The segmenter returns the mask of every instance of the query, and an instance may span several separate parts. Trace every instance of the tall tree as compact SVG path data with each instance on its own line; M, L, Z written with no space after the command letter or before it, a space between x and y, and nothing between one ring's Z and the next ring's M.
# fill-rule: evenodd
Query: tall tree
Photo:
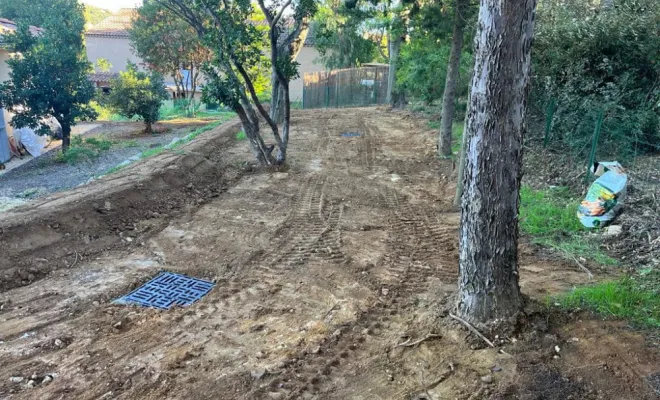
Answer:
M212 97L231 108L238 114L255 156L262 165L280 164L285 162L290 130L290 108L289 81L298 75L297 65L291 58L292 52L282 52L281 48L290 46L308 26L310 18L316 10L316 3L312 0L278 0L267 3L259 0L258 5L264 14L268 25L266 38L259 29L249 22L254 12L252 3L248 0L156 0L190 24L214 55L204 71L208 81L205 87L205 95ZM254 83L258 78L250 69L256 65L263 65L263 45L270 49L268 59L272 70L284 92L284 114L281 129L260 102ZM265 120L275 140L275 145L267 146L260 132L259 115ZM277 146L277 155L273 157L272 152Z
M456 93L459 77L460 62L464 39L464 30L466 23L466 12L468 0L455 0L454 5L454 24L450 57L448 64L443 98L441 118L441 127L439 137L438 147L440 155L445 156L451 155L451 150L452 130L455 108Z
M136 16L129 31L132 46L137 55L154 70L165 76L172 76L177 90L177 94L184 98L193 99L199 85L201 77L200 73L202 64L210 59L210 52L201 42L195 30L184 20L154 0L146 0L137 11Z
M9 36L7 40L13 51L22 54L7 61L11 69L10 80L0 84L0 105L16 115L12 118L12 125L17 128L28 126L45 133L49 131L49 127L42 122L45 117L54 116L62 127L63 140L62 147L65 152L69 147L71 129L77 122L96 118L97 114L88 104L94 96L95 90L87 75L93 66L88 62L84 48L83 33L85 22L83 15L83 6L78 4L76 0L52 0L50 6L58 13L52 13L42 23L43 31L37 34L33 34L26 23L20 23L16 33Z
M467 146L460 232L459 269L459 314L468 321L478 325L509 321L519 313L523 304L518 278L518 212L522 157L522 142L525 131L525 116L530 75L531 51L536 0L481 0L476 40L476 55L466 130Z

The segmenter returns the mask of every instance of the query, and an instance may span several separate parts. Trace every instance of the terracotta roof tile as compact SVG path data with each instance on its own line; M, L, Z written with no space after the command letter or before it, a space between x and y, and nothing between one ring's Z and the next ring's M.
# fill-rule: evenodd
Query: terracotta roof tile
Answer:
M16 22L4 18L0 18L0 43L3 43L2 37L4 32L11 32L16 31L17 27ZM33 26L29 26L30 31L33 35L37 35L45 30L41 28Z
M119 77L119 73L113 72L95 72L88 75L90 81L95 82L109 82L113 79Z

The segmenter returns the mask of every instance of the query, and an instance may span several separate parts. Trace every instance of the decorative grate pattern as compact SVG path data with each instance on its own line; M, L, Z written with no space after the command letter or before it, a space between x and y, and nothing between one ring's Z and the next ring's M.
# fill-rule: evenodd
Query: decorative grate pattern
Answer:
M210 292L215 285L214 283L170 272L163 272L156 277L138 288L129 294L115 300L114 303L121 304L134 304L161 309L168 309L174 306L189 306Z

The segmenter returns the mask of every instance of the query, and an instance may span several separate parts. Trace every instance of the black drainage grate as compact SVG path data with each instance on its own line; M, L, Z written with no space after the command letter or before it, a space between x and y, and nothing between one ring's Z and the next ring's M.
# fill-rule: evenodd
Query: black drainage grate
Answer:
M214 283L182 275L169 272L163 272L153 279L138 288L129 294L115 300L114 303L121 304L134 304L161 309L168 309L174 306L189 306L210 292L215 285Z

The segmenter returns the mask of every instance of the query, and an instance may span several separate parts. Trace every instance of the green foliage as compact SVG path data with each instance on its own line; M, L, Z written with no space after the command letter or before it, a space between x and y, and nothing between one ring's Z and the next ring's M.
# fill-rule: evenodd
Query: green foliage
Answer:
M129 31L132 48L148 66L164 75L173 77L179 93L192 96L195 90L199 87L200 69L202 64L210 59L210 52L201 42L196 32L187 22L158 2L153 0L146 0L138 10L137 17L133 22ZM188 71L183 74L182 69Z
M22 23L42 27L46 24L49 19L53 18L53 13L58 12L57 3L50 0L0 0L0 16L18 23Z
M557 103L550 142L556 145L568 145L578 154L585 155L588 150L597 115L604 111L605 117L599 145L601 155L624 157L647 151L659 150L660 144L660 62L658 58L660 45L660 3L656 0L630 0L617 2L616 7L607 9L595 8L588 2L563 2L543 1L539 6L533 54L533 68L535 75L531 99L540 119L547 105L554 99Z
M100 22L112 14L111 11L97 7L85 3L84 16L86 23L92 24L96 24Z
M95 70L102 72L108 72L112 68L112 64L107 59L103 58L98 58L96 62Z
M71 139L71 143L69 148L66 152L60 151L55 157L55 161L70 164L75 164L84 161L91 161L99 156L101 152L109 150L113 146L112 142L104 138L92 137L84 139L80 136L73 136Z
M96 118L96 113L89 104L94 95L94 87L86 75L91 69L91 64L87 61L83 39L84 23L82 6L75 0L54 0L49 2L52 13L42 21L44 31L38 35L33 35L26 24L21 22L18 31L14 34L5 36L11 50L19 53L23 56L10 59L7 63L11 69L10 80L0 84L0 105L15 114L11 124L17 127L29 126L37 129L44 134L49 129L40 122L44 117L54 116L62 126L64 138L69 137L71 127L78 121L90 120Z
M572 195L567 188L558 188L546 191L536 190L526 186L522 186L520 194L519 226L523 233L530 235L534 243L558 251L569 258L580 257L587 258L604 265L615 265L616 261L603 252L595 240L586 236L586 231L577 218L576 211L580 200Z
M402 47L400 57L400 64L397 74L397 84L410 95L423 101L428 104L440 99L443 95L451 47L451 43L443 44L438 44L436 39L429 37L423 37L412 40L408 45ZM471 55L464 52L461 57L459 75L459 81L457 87L457 97L466 97L468 90L468 82L472 60Z
M247 137L244 131L242 130L236 134L236 140L240 141L247 140Z
M160 116L159 112L162 102L168 98L162 75L154 71L149 72L139 71L136 65L129 63L125 72L120 72L120 76L112 81L112 89L108 97L108 103L112 109L121 115L129 119L139 115L146 125L146 129L150 134L152 124L158 121Z
M350 8L345 4L333 4L329 3L319 9L312 28L315 39L315 47L320 53L320 61L329 69L357 67L364 63L375 61L378 56L378 43L368 38L364 20L372 17L373 12L359 8Z
M638 326L650 328L660 328L660 271L649 269L632 276L613 281L575 289L566 295L556 299L562 307L573 309L578 308L586 308L596 312L606 317L621 318L629 320Z
M552 191L548 191L534 190L527 186L522 186L520 196L521 196L520 211L520 227L525 233L536 236L548 236L546 235L558 236L580 232L584 230L576 216L577 202L569 193L566 188L559 188Z

